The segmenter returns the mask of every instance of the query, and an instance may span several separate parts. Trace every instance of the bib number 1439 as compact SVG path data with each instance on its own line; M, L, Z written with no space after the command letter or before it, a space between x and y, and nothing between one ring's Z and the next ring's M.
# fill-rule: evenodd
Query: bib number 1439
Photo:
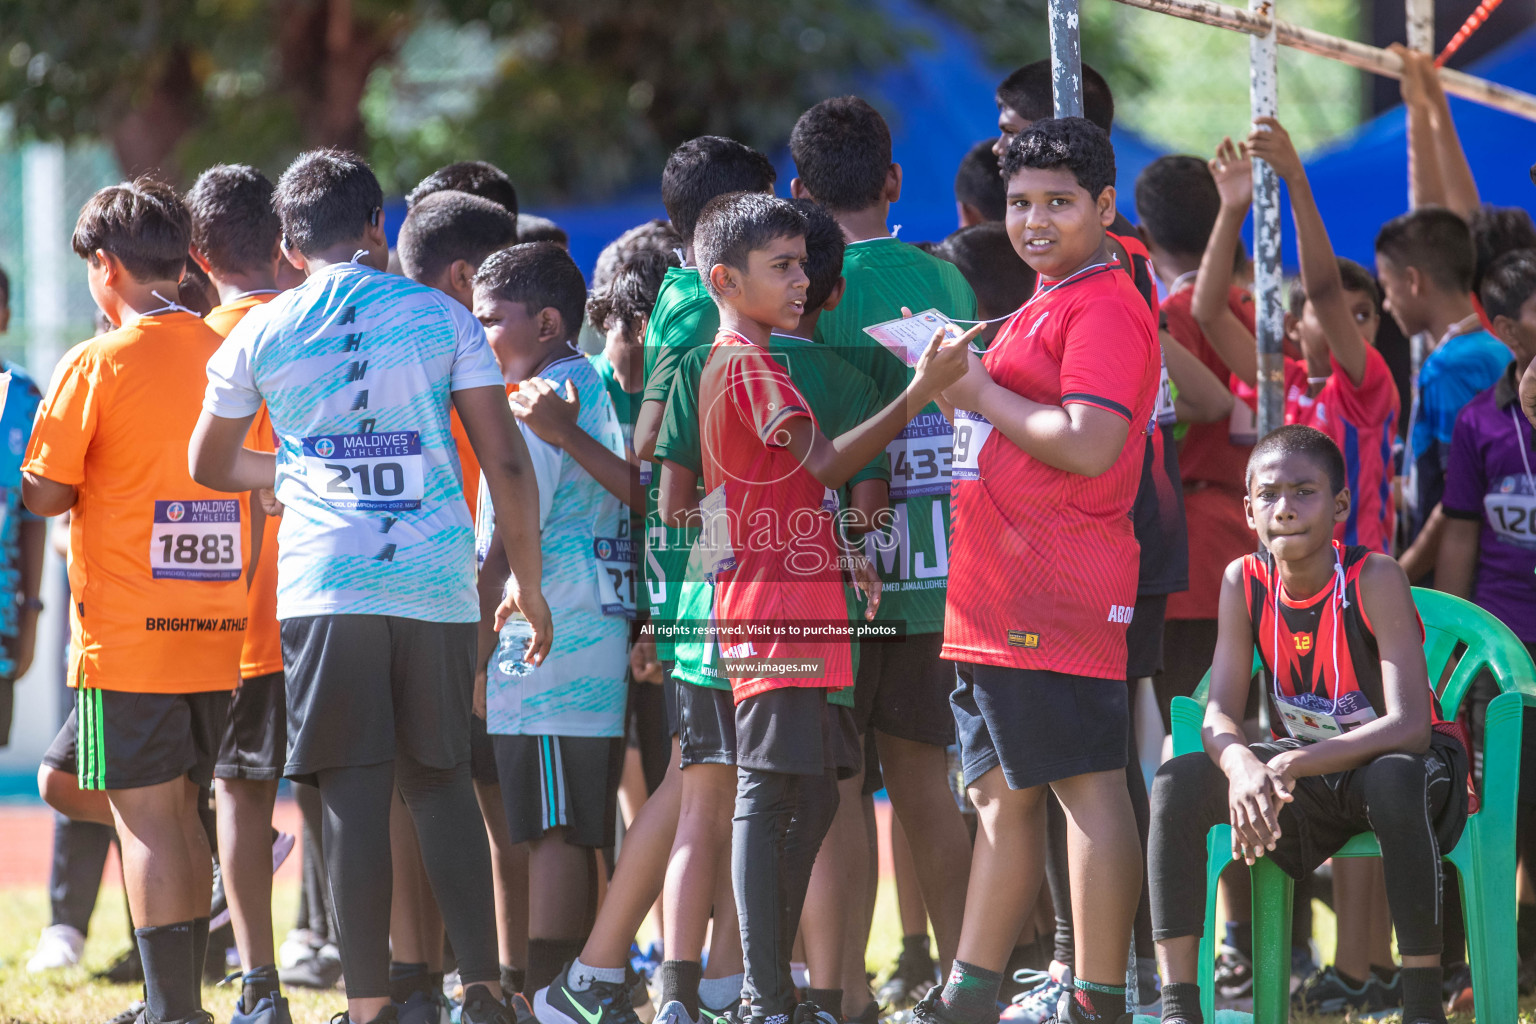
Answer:
M150 540L149 560L152 578L203 581L226 581L239 579L242 569L242 549L240 503L238 499L156 501Z

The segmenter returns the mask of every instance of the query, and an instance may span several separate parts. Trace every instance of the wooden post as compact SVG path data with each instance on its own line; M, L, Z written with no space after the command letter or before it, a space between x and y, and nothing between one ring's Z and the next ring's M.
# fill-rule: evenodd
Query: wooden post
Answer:
M1053 92L1053 113L1056 118L1083 115L1079 5L1078 0L1050 0L1048 14Z

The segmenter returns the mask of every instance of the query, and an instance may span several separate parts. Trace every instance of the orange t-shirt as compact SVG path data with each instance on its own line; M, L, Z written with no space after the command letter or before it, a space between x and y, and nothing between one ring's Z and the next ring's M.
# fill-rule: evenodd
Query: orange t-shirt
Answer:
M456 446L461 468L463 493L468 505L472 522L476 519L481 468L456 409L450 409L450 430Z
M222 339L190 313L173 312L149 317L76 346L61 360L33 430L23 471L79 489L72 513L68 568L71 591L70 685L131 692L174 693L232 690L239 682L239 660L246 622L245 568L250 539L246 497L214 491L191 481L186 451L206 386L205 366Z
M247 596L248 621L241 658L240 673L242 680L283 671L280 630L276 616L277 584L277 533L282 519L268 515L264 520L261 544L253 577ZM279 293L273 292L245 296L231 303L217 307L204 318L204 323L225 338L249 310L274 298ZM269 413L264 404L253 421L244 445L255 451L276 452L276 445Z

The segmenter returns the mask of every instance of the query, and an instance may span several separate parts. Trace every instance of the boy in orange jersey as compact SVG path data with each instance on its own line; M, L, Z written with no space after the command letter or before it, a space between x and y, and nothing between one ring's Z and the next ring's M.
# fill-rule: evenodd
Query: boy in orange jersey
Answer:
M288 1004L279 991L271 915L272 813L286 751L286 709L281 644L276 615L277 516L265 516L253 501L251 529L261 537L258 556L252 559L247 599L248 621L240 662L241 684L233 696L214 767L220 862L236 944L245 973L233 1020L237 1024L289 1024ZM185 198L191 220L192 259L207 275L221 302L205 318L205 324L223 339L249 310L271 300L280 292L279 269L293 270L279 254L280 226L272 205L273 184L257 169L242 165L218 165L203 172ZM263 408L245 442L255 450L274 451L270 419ZM278 850L286 855L294 839L280 833Z
M122 844L125 883L146 980L145 1022L205 1022L198 981L207 941L212 855L195 807L198 785L208 785L239 667L246 616L244 573L251 541L245 500L197 485L189 475L184 451L200 410L206 360L218 349L220 337L174 299L191 238L188 213L172 188L147 178L98 191L81 212L71 244L86 263L91 296L119 329L78 345L62 359L34 429L23 470L23 497L29 510L48 517L71 510L71 685L77 688L77 705L63 729L79 734L78 773L82 790L105 790Z

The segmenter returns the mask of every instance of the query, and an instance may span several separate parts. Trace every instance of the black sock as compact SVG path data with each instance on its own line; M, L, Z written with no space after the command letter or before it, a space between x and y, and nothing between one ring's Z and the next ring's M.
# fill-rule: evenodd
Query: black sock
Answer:
M1397 966L1389 966L1371 965L1370 969L1375 978L1385 985L1390 985L1398 971Z
M1090 982L1080 979L1074 979L1072 997L1069 1002L1069 1021L1076 1024L1113 1024L1126 1012L1124 987Z
M389 987L391 1000L396 1003L403 1003L416 993L429 991L430 981L428 971L428 965L424 962L409 962L391 961L389 965Z
M145 998L150 1017L160 1021L178 1021L192 1016L200 1010L200 968L193 970L193 952L192 921L175 924L138 928L134 932L145 974Z
M979 1024L997 1019L996 999L1003 979L999 973L956 959L939 999L950 1018L960 1024Z
M1251 958L1252 954L1252 921L1228 921L1226 925L1226 944Z
M433 995L444 992L445 971L428 972L428 986L427 991L429 995Z
M524 991L525 973L522 969L504 964L500 964L499 968L500 972L500 981L504 996Z
M194 975L200 981L205 968L209 943L210 919L207 915L193 919L191 923L192 947L191 952Z
M699 983L702 976L702 964L694 961L678 960L666 960L658 967L657 976L659 987L659 1005L664 1007L668 1002L680 1001L691 1019L697 1020L699 1016Z
M529 938L528 943L528 961L525 970L525 991L535 991L546 986L558 977L563 966L580 955L584 942L580 939L557 939Z
M1443 973L1440 967L1404 967L1401 971L1403 987L1403 1010L1402 1019L1406 1022L1426 1021L1441 1024L1446 1020L1441 1002Z
M1204 1024L1200 1003L1199 985L1192 983L1166 983L1162 986L1161 993L1163 1006L1162 1017L1163 1022L1180 1021L1184 1024Z
M841 989L820 989L812 987L807 990L807 1000L839 1019L843 1018L842 1008L843 996Z
M264 965L246 972L242 981L242 996L240 1004L242 1012L250 1013L260 999L270 996L276 998L280 993L279 976L275 965Z

